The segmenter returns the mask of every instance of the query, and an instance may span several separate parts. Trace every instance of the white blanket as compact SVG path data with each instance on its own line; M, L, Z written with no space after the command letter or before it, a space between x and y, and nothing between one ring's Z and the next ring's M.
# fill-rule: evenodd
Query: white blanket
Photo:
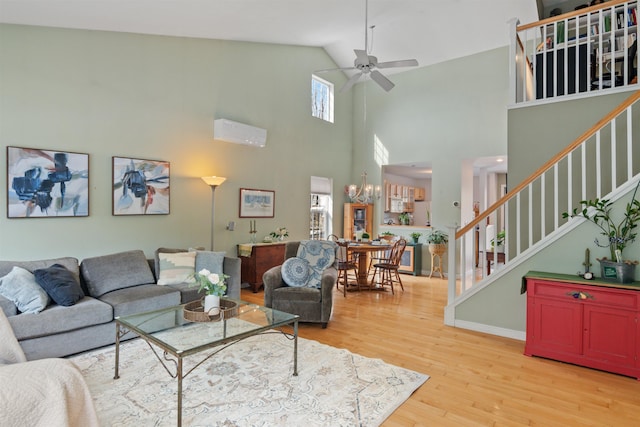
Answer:
M71 361L64 359L44 359L0 366L0 425L4 427L59 427L91 427L99 425L92 399L87 386L78 368Z

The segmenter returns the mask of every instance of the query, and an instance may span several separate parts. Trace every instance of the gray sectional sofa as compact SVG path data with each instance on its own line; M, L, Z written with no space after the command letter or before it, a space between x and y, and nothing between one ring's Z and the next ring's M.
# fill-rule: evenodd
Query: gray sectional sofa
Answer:
M75 258L69 257L32 261L0 261L0 277L6 276L16 265L31 272L58 264L65 266L79 281L85 296L73 305L63 306L52 303L38 313L20 313L13 302L0 295L0 307L6 315L28 360L65 356L115 343L115 317L173 306L192 301L200 297L196 287L185 284L158 285L158 255L163 252L174 253L186 250L161 248L156 253L155 259L147 259L143 251L135 250L84 259L81 263ZM223 272L227 277L227 296L240 299L240 262L239 258L223 257Z

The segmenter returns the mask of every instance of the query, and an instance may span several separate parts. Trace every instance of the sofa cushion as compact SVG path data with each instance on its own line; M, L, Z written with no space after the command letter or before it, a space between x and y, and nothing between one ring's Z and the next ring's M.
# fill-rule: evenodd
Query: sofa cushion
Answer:
M100 300L107 303L113 307L113 313L114 317L150 311L176 306L180 304L180 292L168 286L159 286L154 284L152 285L143 285L116 290L103 295Z
M288 286L297 287L304 287L309 285L309 280L311 273L309 263L304 259L296 257L292 257L284 261L282 265L281 272L283 280ZM311 286L315 288L315 285Z
M199 271L205 268L214 273L223 274L224 260L226 252L220 252L206 251L201 248L188 248L190 249L172 248L160 247L155 252L154 260L156 277L159 277L160 265L159 254L164 253L196 252L196 256L195 271Z
M33 274L27 270L18 266L14 266L8 274L0 278L0 294L13 302L22 313L38 313L45 309L49 302L49 297L45 291L38 285Z
M0 295L0 309L7 317L16 315L18 312L16 305L10 300Z
M195 270L197 273L203 269L207 269L212 273L222 275L224 271L223 272L224 259L227 252L202 251L198 250L196 253Z
M99 297L109 292L138 285L155 283L155 278L148 263L143 251L139 250L132 250L113 254L84 259L81 264L80 268L88 290L89 294L94 297Z
M183 283L194 283L195 279L193 276L195 272L196 252L177 252L175 253L159 253L158 258L159 262L158 285L169 285Z
M7 318L1 310L0 313L0 341L3 345L0 345L0 365L17 363L22 362L26 362L26 357L16 338L12 328Z
M47 293L52 300L57 304L63 306L71 306L84 297L84 294L76 277L70 271L60 264L55 264L50 267L43 269L37 269L33 273L37 282Z
M75 275L79 280L79 264L77 259L72 257L61 257L59 258L30 261L0 261L0 277L9 273L14 266L19 266L31 272L37 269L46 268L54 264L60 264L64 266Z
M301 301L319 303L322 297L320 289L307 287L281 287L273 290L274 297L274 301L295 301L299 302Z
M85 297L72 306L68 307L56 305L51 305L45 310L37 314L22 314L10 317L9 321L18 340L22 340L56 334L79 329L98 324L108 323L113 320L113 310L111 306L93 298L89 297Z

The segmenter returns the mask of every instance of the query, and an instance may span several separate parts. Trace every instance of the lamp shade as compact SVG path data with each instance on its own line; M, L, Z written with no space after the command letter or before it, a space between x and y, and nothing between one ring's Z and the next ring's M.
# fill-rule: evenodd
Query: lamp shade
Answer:
M222 184L226 179L225 177L211 176L207 176L205 177L201 177L201 178L207 185L212 186L217 186Z

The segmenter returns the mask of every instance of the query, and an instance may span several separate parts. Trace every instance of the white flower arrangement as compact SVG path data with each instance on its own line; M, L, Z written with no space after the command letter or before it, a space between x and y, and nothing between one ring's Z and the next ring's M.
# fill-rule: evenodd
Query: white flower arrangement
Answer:
M288 237L289 235L288 231L286 227L281 227L270 233L270 234L273 238L277 238L281 239L285 237Z
M198 293L204 290L206 295L223 296L227 288L225 281L229 277L228 275L213 273L206 269L201 269L198 273L194 274L195 281L199 286Z

